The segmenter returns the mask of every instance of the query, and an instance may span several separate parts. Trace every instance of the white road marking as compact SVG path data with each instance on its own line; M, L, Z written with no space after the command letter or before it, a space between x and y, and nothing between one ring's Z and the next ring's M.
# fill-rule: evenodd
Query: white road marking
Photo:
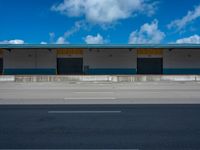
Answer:
M48 113L52 113L59 114L63 113L70 114L89 114L90 112L90 114L94 113L98 114L97 113L105 114L106 113L120 113L123 111L48 111Z
M113 94L113 92L75 92L73 93L82 94Z
M81 99L86 100L88 99L89 100L107 100L112 99L112 100L117 98L111 97L84 97L80 98L76 97L65 97L64 100L71 100L69 99L74 100L83 100Z

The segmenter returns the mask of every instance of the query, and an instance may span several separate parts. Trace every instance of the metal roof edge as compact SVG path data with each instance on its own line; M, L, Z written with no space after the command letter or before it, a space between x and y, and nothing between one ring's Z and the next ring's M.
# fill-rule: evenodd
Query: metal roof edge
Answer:
M27 49L31 48L44 49L44 48L46 49L63 48L82 48L86 49L93 48L130 48L134 49L141 48L165 48L169 49L182 48L189 48L200 49L200 44L0 44L0 48L3 49L23 49L27 48Z

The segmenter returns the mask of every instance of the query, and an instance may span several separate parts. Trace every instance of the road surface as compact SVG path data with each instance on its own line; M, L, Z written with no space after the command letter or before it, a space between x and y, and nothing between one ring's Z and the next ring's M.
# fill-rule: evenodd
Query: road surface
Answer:
M0 149L124 149L147 150L200 150L200 84L197 82L167 82L111 83L17 83L1 82L0 87Z
M0 149L124 149L147 150L200 150L200 105L196 104L192 105L185 104L173 105L156 105L150 104L152 105L0 105Z

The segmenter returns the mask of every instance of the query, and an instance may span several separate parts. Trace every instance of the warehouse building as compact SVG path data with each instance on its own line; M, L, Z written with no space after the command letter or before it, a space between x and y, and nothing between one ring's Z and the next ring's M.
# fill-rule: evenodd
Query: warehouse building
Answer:
M178 45L174 44L166 45L54 45L50 44L42 45L6 45L2 44L0 47L0 74L9 75L57 75L55 74L62 75L124 75L147 74L200 74L200 45Z

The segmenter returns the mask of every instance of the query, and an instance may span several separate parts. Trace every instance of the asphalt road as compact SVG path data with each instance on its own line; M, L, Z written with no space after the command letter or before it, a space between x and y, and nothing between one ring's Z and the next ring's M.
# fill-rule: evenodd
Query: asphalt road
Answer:
M200 105L194 105L36 105L20 105L3 105L0 106L0 148L3 149L125 149L148 150L200 150Z

